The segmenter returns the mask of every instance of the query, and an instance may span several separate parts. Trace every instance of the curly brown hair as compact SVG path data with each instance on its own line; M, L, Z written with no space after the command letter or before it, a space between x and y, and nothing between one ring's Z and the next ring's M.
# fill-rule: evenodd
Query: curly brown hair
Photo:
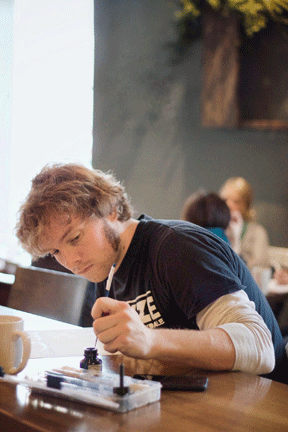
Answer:
M55 164L45 166L41 171L32 181L32 187L25 201L20 207L18 215L18 221L16 227L16 235L21 245L24 249L35 257L43 256L39 243L45 227L49 224L52 216L69 215L68 222L72 215L84 219L88 218L93 215L99 218L106 217L115 211L117 212L118 220L123 222L131 218L133 210L124 188L115 178L111 173L105 173L99 170L86 168L84 165L71 164Z

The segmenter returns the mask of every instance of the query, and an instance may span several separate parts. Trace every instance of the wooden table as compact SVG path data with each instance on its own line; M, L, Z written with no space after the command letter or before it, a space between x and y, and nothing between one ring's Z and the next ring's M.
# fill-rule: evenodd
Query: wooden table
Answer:
M75 432L115 432L188 432L192 431L211 432L248 432L252 431L271 432L288 432L288 386L263 378L238 372L217 373L211 372L195 371L209 377L208 389L202 393L190 392L179 392L163 391L159 401L123 414L118 413L74 402L59 400L45 396L31 396L29 390L21 386L16 387L7 383L0 383L0 430L12 432L32 431ZM154 361L145 361L130 359L120 355L102 356L103 364L103 371L118 371L120 362L125 363L125 374L130 375L137 373L183 374L189 371L175 365L173 367ZM21 374L32 374L64 365L78 367L81 356L65 358L30 359L26 368Z

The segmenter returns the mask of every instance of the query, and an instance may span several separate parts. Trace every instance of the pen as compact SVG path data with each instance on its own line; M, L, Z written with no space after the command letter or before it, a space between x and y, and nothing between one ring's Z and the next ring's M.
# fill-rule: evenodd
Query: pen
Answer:
M92 391L96 391L109 392L110 388L107 381L99 379L98 382L94 382L88 381L84 379L70 377L66 375L53 372L46 372L47 386L51 388L61 389L64 383L88 389Z
M116 263L114 263L111 268L109 273L105 289L105 297L108 297L109 295L110 290L114 274L116 266ZM98 340L98 337L96 335L95 346L95 348ZM105 315L106 314L102 315L105 316Z

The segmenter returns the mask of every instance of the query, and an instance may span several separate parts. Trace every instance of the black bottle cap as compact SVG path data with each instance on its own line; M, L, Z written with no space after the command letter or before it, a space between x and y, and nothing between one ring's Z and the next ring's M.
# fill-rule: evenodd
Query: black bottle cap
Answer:
M96 359L98 352L98 350L94 347L87 347L89 348L85 348L84 353L85 358L93 360Z

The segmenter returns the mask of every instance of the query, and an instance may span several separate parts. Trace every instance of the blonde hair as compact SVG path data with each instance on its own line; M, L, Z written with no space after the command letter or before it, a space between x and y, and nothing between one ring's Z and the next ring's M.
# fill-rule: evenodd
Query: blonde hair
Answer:
M54 164L45 166L41 171L32 181L32 187L25 201L20 207L18 215L18 221L16 227L16 235L23 248L35 257L43 256L43 252L38 244L45 228L50 222L51 216L55 216L60 217L64 215L68 216L68 224L72 215L83 219L84 220L94 215L99 218L105 217L116 211L118 220L121 221L126 221L132 216L133 210L123 186L116 180L112 174L87 168L81 165L73 164Z
M251 208L254 197L253 189L249 183L242 177L231 177L222 185L219 192L220 196L224 195L226 189L231 188L237 193L244 204L244 208L242 212L242 216L245 221L251 221L255 216L255 211Z

